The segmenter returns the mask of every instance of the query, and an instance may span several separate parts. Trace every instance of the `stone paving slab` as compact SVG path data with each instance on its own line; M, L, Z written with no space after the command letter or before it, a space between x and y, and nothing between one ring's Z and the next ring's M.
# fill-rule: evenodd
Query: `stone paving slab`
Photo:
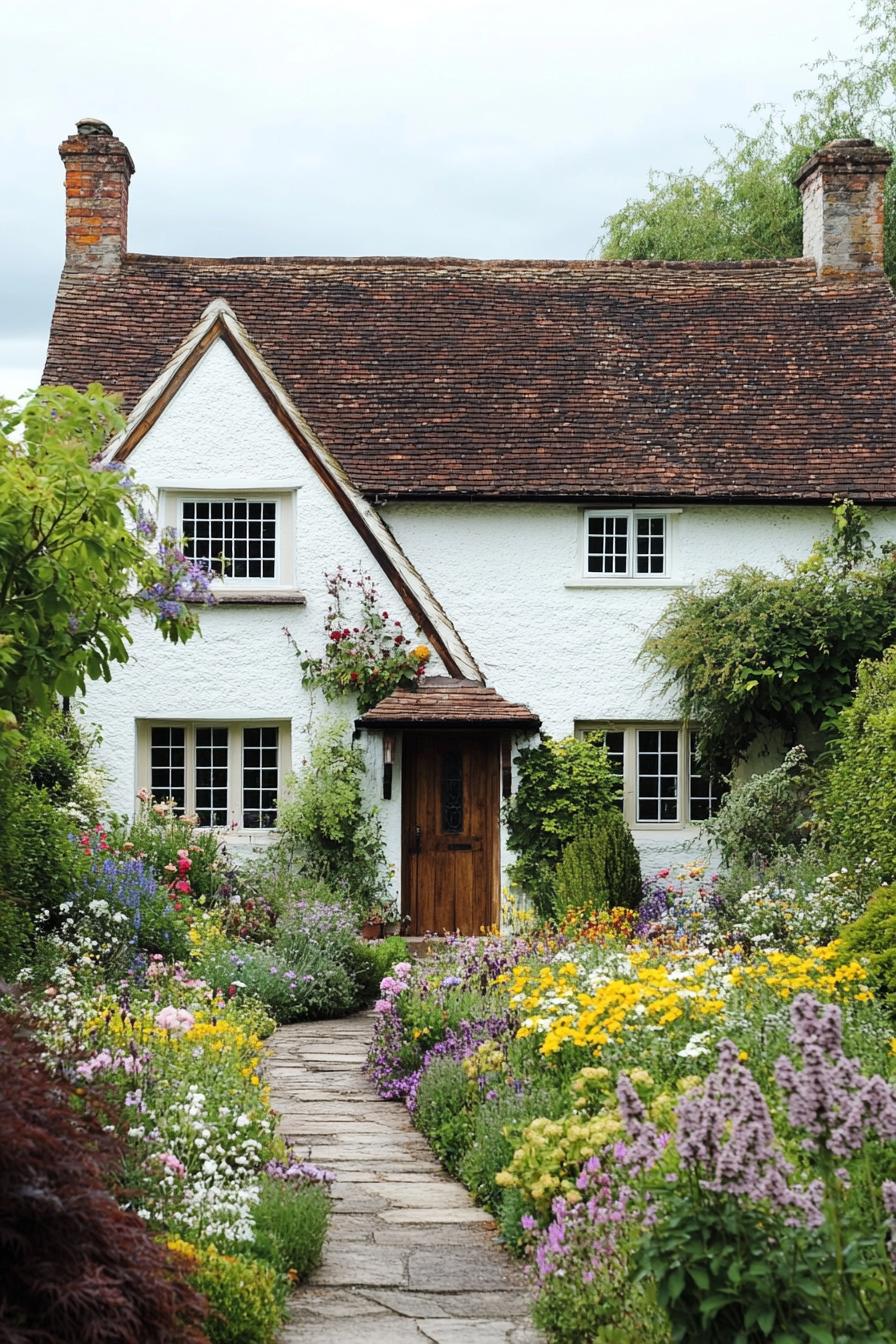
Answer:
M294 1298L280 1344L422 1344L540 1344L543 1338L530 1324L528 1288L520 1269L497 1242L492 1217L476 1206L462 1186L448 1178L400 1104L379 1101L362 1070L373 1017L362 1014L330 1023L301 1024L279 1029L272 1039L266 1074L282 1132L297 1149L335 1172L332 1217L322 1265Z

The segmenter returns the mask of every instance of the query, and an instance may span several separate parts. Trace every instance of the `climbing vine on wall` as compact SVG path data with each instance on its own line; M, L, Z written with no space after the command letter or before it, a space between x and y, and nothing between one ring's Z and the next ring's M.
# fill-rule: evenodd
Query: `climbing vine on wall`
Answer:
M299 659L304 687L320 687L328 701L350 694L357 694L358 712L363 713L401 685L413 685L424 675L430 655L428 645L407 638L400 620L383 608L379 592L371 576L360 570L348 571L340 567L324 576L330 601L325 621L326 648L320 656L301 650L288 630L284 631Z

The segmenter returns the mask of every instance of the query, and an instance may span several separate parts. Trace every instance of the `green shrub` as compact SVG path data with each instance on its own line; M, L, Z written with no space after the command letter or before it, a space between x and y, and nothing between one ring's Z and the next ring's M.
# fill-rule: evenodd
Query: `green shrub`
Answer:
M896 647L887 650L880 662L865 661L859 668L857 689L851 706L841 714L833 761L818 791L817 804L821 837L834 856L848 865L869 857L879 863L882 878L889 881L896 879L896 790L892 784L896 775Z
M31 716L24 725L26 737L24 752L24 764L35 788L42 790L53 803L61 805L73 800L79 773L88 759L89 741L80 731L75 720L57 710L42 718Z
M891 543L872 543L864 511L847 499L834 504L831 533L815 544L807 560L787 565L782 575L744 566L675 592L645 644L644 653L658 668L661 687L671 692L680 718L700 725L701 754L712 773L727 773L732 762L744 757L755 738L773 731L789 737L808 720L813 729L830 732L840 711L849 704L860 660L879 657L896 635L896 550Z
M505 807L509 844L517 856L510 875L531 899L537 912L544 917L552 916L554 899L554 872L567 845L609 813L618 811L619 781L611 767L604 744L596 735L584 739L568 738L557 740L546 738L539 746L523 748L516 758L519 775L517 791Z
M554 875L554 913L559 918L572 909L591 915L612 906L623 906L635 910L642 896L642 882L639 856L629 829L620 811L614 810L606 813L593 825L565 846Z
M282 1317L284 1294L280 1277L272 1267L243 1255L221 1254L214 1246L199 1247L180 1241L168 1242L171 1249L187 1258L189 1282L208 1299L209 1314L205 1329L212 1344L274 1344Z
M320 1262L329 1218L330 1200L326 1188L318 1183L295 1185L285 1180L264 1179L259 1199L252 1212L255 1226L254 1248L256 1253L284 1275L292 1271L300 1279L305 1279Z
M469 1107L470 1091L468 1079L461 1063L449 1058L440 1058L433 1061L422 1075L417 1091L415 1121L449 1171L456 1173L472 1138L473 1122Z
M390 973L395 964L408 959L408 946L404 938L397 936L392 936L379 940L373 940L362 944L367 950L374 966L376 983L372 986L374 993L378 990L380 980Z
M69 838L72 828L71 821L51 800L48 794L35 786L22 762L17 761L9 764L0 778L0 816L4 817L0 830L0 894L34 918L44 909L53 912L75 889L84 866L84 855Z
M11 980L28 961L33 931L33 925L30 915L21 905L0 896L0 978Z
M896 888L884 886L873 894L864 913L843 929L841 935L843 952L848 957L857 957L866 961L875 990L891 1012L896 1010Z
M720 849L727 865L757 870L784 854L793 856L805 840L812 774L808 756L803 746L796 746L789 751L781 765L734 785L722 801L716 816L706 823L708 831Z
M304 772L291 781L289 793L278 808L278 860L287 871L321 881L359 913L391 897L385 877L385 849L377 809L365 806L361 783L365 768L364 754L353 744L345 740L345 727L333 721L317 731Z

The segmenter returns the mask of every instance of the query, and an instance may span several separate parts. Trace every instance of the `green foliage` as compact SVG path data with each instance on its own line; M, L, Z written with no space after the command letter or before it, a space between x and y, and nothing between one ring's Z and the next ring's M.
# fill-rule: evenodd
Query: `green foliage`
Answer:
M533 1307L533 1319L553 1344L630 1344L635 1339L641 1344L667 1344L671 1338L666 1314L657 1308L646 1286L631 1284L628 1249L618 1242L614 1255L601 1257L598 1271L584 1270L592 1276L583 1282L581 1267L571 1265L566 1275L551 1274L544 1279Z
M435 1059L423 1075L417 1091L415 1121L449 1171L456 1173L470 1142L472 1130L472 1118L470 1104L470 1086L462 1064L451 1058Z
M330 1198L324 1185L307 1183L296 1185L286 1180L265 1178L262 1182L260 1198L253 1208L254 1236L253 1245L255 1253L284 1275L291 1273L300 1280L305 1279L320 1262L329 1218Z
M111 667L128 659L128 620L137 610L151 613L163 635L174 641L187 639L198 627L197 611L180 605L181 615L165 614L148 591L167 576L162 561L151 553L137 527L140 493L128 474L93 467L108 438L124 424L114 404L95 383L84 394L65 387L43 387L24 408L0 398L0 721L8 731L0 732L0 758L18 746L17 719L29 709L49 713L58 695L69 696L84 690L87 681L110 676Z
M33 714L22 726L25 736L23 764L35 788L43 790L53 804L62 805L74 799L77 788L79 774L88 762L90 739L81 732L75 719L55 708L41 718Z
M519 773L518 790L505 807L509 842L517 857L511 871L512 879L530 896L539 914L548 918L553 912L555 871L565 847L586 829L611 812L617 812L618 781L610 765L604 744L596 737L581 739L571 737L557 740L546 737L538 747L524 747L516 758Z
M820 833L828 849L844 863L869 857L878 863L881 879L896 880L896 793L892 784L896 775L896 648L891 648L879 662L865 662L859 669L858 684L853 703L842 715L832 763L818 791L816 800Z
M759 120L754 129L726 128L733 137L728 150L714 144L711 163L704 172L682 171L650 175L646 198L630 200L605 222L602 243L605 258L629 258L727 260L800 256L802 249L802 215L800 198L792 179L799 168L819 147L835 138L869 136L890 147L896 144L896 118L894 114L894 71L896 67L896 23L889 0L866 0L862 24L866 37L856 57L843 62L830 55L813 66L814 86L795 94L796 111L790 115L774 105L753 109ZM889 172L885 186L885 266L892 279L896 273L896 172Z
M426 644L413 644L404 633L400 620L383 610L380 595L370 575L356 569L351 575L340 567L335 572L325 575L330 604L325 621L326 646L324 656L317 656L300 650L287 631L288 637L300 661L303 686L320 688L329 701L347 695L356 695L358 712L364 713L401 685L413 685L424 672L431 652Z
M698 587L677 591L644 648L644 655L658 667L665 687L675 694L682 717L700 725L700 753L711 768L724 771L745 752L760 733L777 730L792 738L806 719L815 730L830 731L850 699L859 661L880 655L896 635L896 554L891 546L876 547L868 537L864 512L848 500L834 506L832 532L826 540L816 543L807 561L789 566L785 575L775 575L747 566L721 574Z
M54 911L75 888L84 865L83 853L68 839L73 826L65 813L52 802L48 794L34 785L23 758L17 757L0 774L0 814L4 818L0 830L0 895L24 912L23 918L34 918L44 909Z
M29 960L29 953L33 931L33 923L30 913L21 905L0 895L0 979L12 980Z
M208 1299L209 1315L205 1328L211 1344L273 1344L282 1318L281 1306L283 1294L278 1275L273 1268L245 1255L221 1254L214 1246L194 1247L182 1242L173 1242L172 1248L188 1256L189 1282Z
M554 913L559 920L569 911L575 910L589 916L614 905L636 909L642 897L642 882L639 856L630 831L620 811L614 809L608 811L593 825L565 846L555 872L554 883Z
M866 910L852 923L842 930L841 937L844 958L858 957L867 963L874 989L891 1012L896 1012L896 888L884 886L873 894Z
M345 741L345 728L334 721L319 729L311 745L310 758L301 775L292 782L289 795L278 809L279 857L296 872L323 882L361 913L390 897L385 877L385 854L378 809L365 807L361 783L365 768L363 753L354 745Z
M726 865L756 870L787 854L793 859L806 837L805 825L808 812L812 774L807 753L801 745L788 751L781 765L735 784L722 801L716 816L707 823L707 829L720 849Z

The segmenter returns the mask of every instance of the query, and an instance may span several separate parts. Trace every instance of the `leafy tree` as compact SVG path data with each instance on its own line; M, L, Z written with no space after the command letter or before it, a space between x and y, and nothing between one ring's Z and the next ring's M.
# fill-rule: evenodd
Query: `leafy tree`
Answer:
M866 857L877 861L881 877L891 882L896 880L896 792L893 785L896 768L896 647L888 649L880 661L863 663L858 670L858 686L852 703L844 711L839 722L839 734L834 744L833 759L816 797L820 836L834 857L852 866Z
M647 196L629 201L605 221L601 251L605 258L730 260L799 256L802 251L802 204L792 179L803 162L822 145L835 138L869 136L892 149L896 144L896 10L889 0L867 0L860 22L864 37L857 57L843 61L830 55L810 67L815 84L794 94L794 112L767 105L753 109L757 122L752 129L729 127L734 139L729 149L711 143L712 159L706 171L654 172L649 178ZM889 277L896 278L896 172L891 170L885 182L885 265Z
M112 664L128 659L129 620L137 611L149 615L164 636L174 642L187 640L198 628L198 602L210 600L209 575L187 559L171 533L156 537L155 523L142 511L141 493L129 472L97 463L106 440L124 424L113 402L96 383L83 394L66 387L44 387L24 406L0 399L0 730L0 758L21 741L18 719L30 709L46 714L58 696L71 696L97 677L109 678Z
M870 540L863 511L848 500L834 505L832 535L815 545L808 559L775 576L750 565L724 572L693 590L678 590L646 643L642 654L658 666L666 688L676 695L681 716L700 725L700 754L712 768L723 771L743 756L760 733L777 730L792 739L806 723L816 730L830 732L850 700L860 660L878 657L896 638L896 551L890 543L879 547Z

